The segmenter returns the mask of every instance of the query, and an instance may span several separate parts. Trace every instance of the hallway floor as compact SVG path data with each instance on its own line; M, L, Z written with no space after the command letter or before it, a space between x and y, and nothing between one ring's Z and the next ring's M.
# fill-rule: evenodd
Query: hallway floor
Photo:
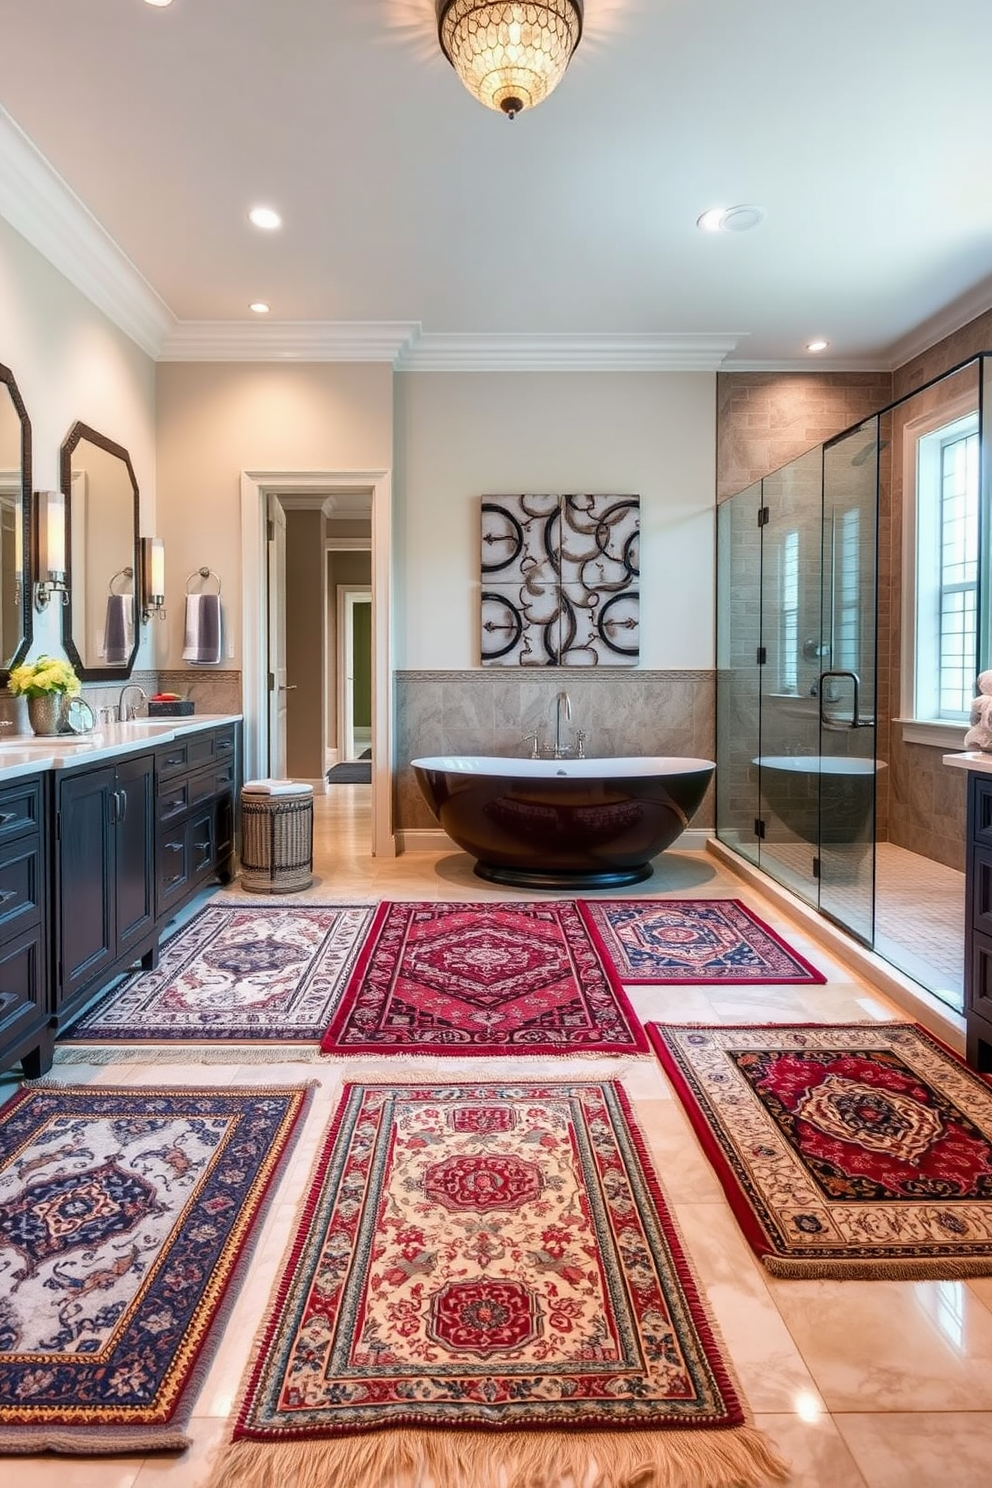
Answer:
M790 1488L988 1488L992 1458L992 1277L965 1282L777 1281L752 1258L677 1100L653 1059L471 1060L471 1075L619 1078L629 1091L673 1211L755 1418L793 1465ZM139 1063L122 1050L123 1062L56 1063L54 1074L60 1081L130 1085L318 1081L319 1088L291 1163L259 1236L256 1252L196 1406L190 1450L181 1457L86 1459L0 1457L0 1477L6 1488L203 1488L210 1451L226 1437L254 1335L294 1227L297 1204L343 1081L388 1069L403 1079L403 1059L331 1061L304 1050L300 1059L281 1063L240 1062L237 1048L208 1050L162 1063ZM703 853L666 853L652 879L629 893L639 895L739 897L829 977L825 987L631 988L630 997L641 1017L670 1022L859 1021L902 1017L882 995L833 959L771 904ZM483 884L461 852L418 853L391 860L369 858L370 788L346 785L315 799L315 867L319 881L306 893L281 900L500 899L529 896ZM417 1078L456 1079L467 1072L457 1061L418 1062ZM223 896L241 898L235 883Z

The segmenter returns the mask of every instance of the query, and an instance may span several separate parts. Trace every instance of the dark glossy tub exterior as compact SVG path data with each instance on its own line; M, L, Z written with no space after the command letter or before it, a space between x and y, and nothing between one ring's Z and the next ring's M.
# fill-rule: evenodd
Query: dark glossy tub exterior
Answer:
M475 873L488 880L526 888L573 889L620 886L641 881L651 875L651 860L683 833L701 803L716 766L709 760L673 757L632 757L617 759L553 760L443 756L413 760L412 764L423 794L449 837L477 859Z

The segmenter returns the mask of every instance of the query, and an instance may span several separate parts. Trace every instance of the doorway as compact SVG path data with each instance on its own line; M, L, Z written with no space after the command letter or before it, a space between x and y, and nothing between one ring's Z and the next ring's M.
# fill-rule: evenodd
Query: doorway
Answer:
M338 757L345 762L371 757L372 734L371 725L372 699L372 590L341 585L337 593L338 617L338 644L337 673L339 693L339 716Z
M304 498L308 505L333 503L339 495L363 490L370 500L371 548L371 644L372 662L370 734L373 758L371 802L371 855L394 857L396 849L392 821L392 721L389 703L392 660L390 611L391 480L388 471L347 472L244 471L241 479L243 694L245 775L250 778L270 774L269 724L271 693L267 601L268 535L267 497L277 495L285 506Z

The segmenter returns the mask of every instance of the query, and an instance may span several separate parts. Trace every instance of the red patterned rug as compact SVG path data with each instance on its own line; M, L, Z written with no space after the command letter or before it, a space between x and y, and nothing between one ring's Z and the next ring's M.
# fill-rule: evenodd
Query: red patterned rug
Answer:
M562 1483L586 1484L595 1458L600 1488L710 1488L756 1484L784 1468L746 1417L621 1089L610 1082L347 1086L302 1213L299 1228L242 1402L233 1439L210 1481L212 1488L267 1488L294 1482L376 1488L428 1474L436 1488L555 1488Z
M649 1025L648 1034L683 1103L749 1243L770 1272L784 1276L858 1278L952 1278L992 1274L992 1087L924 1029L914 1024L884 1022L852 1025L694 1026Z
M646 1052L645 1036L617 978L596 949L574 902L535 903L523 901L502 903L385 903L380 908L337 1012L321 1044L324 1053L431 1053L452 1055L618 1053Z
M208 1347L236 1290L235 1271L247 1257L249 1240L307 1097L306 1087L197 1089L46 1086L23 1090L0 1110L0 1453L135 1453L186 1448L185 1427L209 1362Z
M701 899L582 901L578 906L601 953L614 965L622 981L628 984L729 984L824 983L826 978L737 899Z

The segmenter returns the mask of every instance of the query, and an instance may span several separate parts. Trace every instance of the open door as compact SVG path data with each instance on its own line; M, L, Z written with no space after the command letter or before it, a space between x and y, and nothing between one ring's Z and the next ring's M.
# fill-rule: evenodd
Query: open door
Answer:
M338 634L339 640L338 675L341 680L339 719L339 755L343 761L357 760L371 744L372 673L372 637L371 633L372 593L370 589L338 586Z
M268 775L278 778L285 776L287 762L287 686L285 602L286 556L286 514L277 496L270 494L268 498L267 553L267 609L269 704Z

